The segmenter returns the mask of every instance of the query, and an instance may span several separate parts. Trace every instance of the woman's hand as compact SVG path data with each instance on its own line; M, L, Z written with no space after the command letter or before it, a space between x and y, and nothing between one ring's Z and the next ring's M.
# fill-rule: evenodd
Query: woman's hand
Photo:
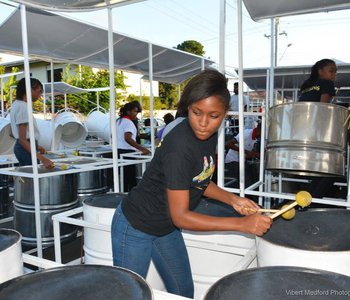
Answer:
M41 160L43 164L46 168L50 169L54 168L55 165L54 164L51 160L45 157L44 156Z
M256 213L260 207L253 201L247 198L237 196L233 194L232 195L231 204L232 206L236 211L242 215L250 215Z
M255 234L253 235L261 236L267 232L271 226L272 224L272 219L269 217L258 213L254 213L254 214L240 218L240 223L241 221L240 228L241 226L240 231L250 234Z
M45 154L46 152L45 148L41 147L43 146L38 146L38 152L42 154Z
M144 149L141 149L142 154L147 155L151 154L151 152L146 148L142 148Z

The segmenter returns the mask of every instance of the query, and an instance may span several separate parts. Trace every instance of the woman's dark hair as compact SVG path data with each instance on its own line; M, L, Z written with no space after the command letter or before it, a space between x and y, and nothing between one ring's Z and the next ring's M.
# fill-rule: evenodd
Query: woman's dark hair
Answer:
M25 78L23 78L18 82L16 90L16 99L20 100L24 100L23 99L26 94L26 91ZM43 86L41 82L37 79L33 78L30 78L30 80L31 88L34 89L40 86L42 89L43 87Z
M122 108L121 106L119 113L120 117L123 117L128 115L128 111L129 112L135 108L139 109L139 105L138 105L134 102L129 102L131 103L126 103Z
M319 70L320 70L329 65L336 65L335 61L334 61L330 59L323 59L318 61L312 66L311 71L310 77L305 81L304 82L301 87L300 90L304 90L306 88L311 86L319 77Z
M184 117L188 117L188 107L193 104L199 101L207 98L213 96L217 96L223 103L227 111L229 108L230 94L227 88L227 81L225 76L219 72L215 70L211 69L207 69L198 74L189 81L185 87L181 97L178 105L177 116Z

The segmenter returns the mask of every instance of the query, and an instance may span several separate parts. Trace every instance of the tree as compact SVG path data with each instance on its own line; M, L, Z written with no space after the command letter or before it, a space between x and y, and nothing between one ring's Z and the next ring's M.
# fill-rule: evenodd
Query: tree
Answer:
M202 44L194 40L187 40L180 44L178 44L176 48L183 51L202 56L205 54L204 47Z
M102 69L95 71L90 67L82 66L80 69L76 68L74 75L69 75L70 66L67 66L65 71L66 75L64 77L66 82L74 86L86 89L90 88L105 87L109 86L109 71ZM87 114L96 107L96 92L90 92L77 95L71 94L67 96L68 107L79 110L80 113ZM109 91L101 91L99 94L99 105L109 111L109 98L110 100ZM124 77L123 73L115 71L115 80L114 87L120 89L125 90ZM64 107L63 99L57 99L56 105L58 110ZM122 97L120 94L116 93L116 107L119 107ZM83 101L85 97L89 101Z
M178 89L176 85L172 84L164 83L160 82L159 85L159 95L161 99L161 100L169 109L173 109L175 108L178 101ZM177 49L194 54L201 56L205 55L204 47L202 44L196 41L192 40L187 40L177 45ZM182 84L181 85L181 91L182 91L186 83L186 82Z
M16 75L12 75L12 76L7 77L7 79L3 86L4 104L5 110L7 110L10 108L11 102L10 100L14 100L13 99L15 95L13 94L12 96L10 93L10 87L12 86L16 86L17 82ZM11 70L11 73L15 73L19 71L19 68L15 67L14 66ZM5 66L0 66L0 74L4 74L5 72ZM15 91L13 88L13 92Z

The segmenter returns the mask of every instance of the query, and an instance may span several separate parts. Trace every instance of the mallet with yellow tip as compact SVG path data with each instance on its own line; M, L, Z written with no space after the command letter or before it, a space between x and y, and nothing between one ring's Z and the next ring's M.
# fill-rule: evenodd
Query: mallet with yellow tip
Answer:
M296 195L295 199L297 199L295 201L288 205L283 208L279 211L270 216L271 219L273 219L285 213L291 209L298 205L302 207L305 207L310 205L312 201L312 197L310 193L306 191L299 191Z

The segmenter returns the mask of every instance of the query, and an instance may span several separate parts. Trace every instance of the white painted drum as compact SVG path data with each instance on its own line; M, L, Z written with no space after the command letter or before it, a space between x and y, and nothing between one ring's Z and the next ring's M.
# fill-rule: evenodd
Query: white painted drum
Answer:
M84 200L83 201L83 217L86 222L97 225L102 225L111 226L113 216L116 208L126 194L118 193L109 193L111 194L97 195L93 196ZM86 227L84 227L84 253L85 264L91 264L106 265L113 266L111 235L110 231L104 231ZM152 261L148 273L146 280L152 287L158 290L165 291L164 285Z
M56 124L63 126L61 140L62 145L71 148L76 148L80 146L85 140L87 136L87 130L85 126L79 120L74 113L68 111L59 113L55 120Z
M63 126L59 124L54 124L54 133L52 128L52 124L50 120L44 120L36 118L36 122L38 127L39 133L39 137L38 144L43 147L48 151L52 150L56 150L59 149L60 144L62 135ZM52 147L53 145L53 141L54 143L54 147Z
M88 115L87 119L85 124L90 134L98 137L108 143L110 142L110 118L109 114L103 113L100 111L94 111Z
M350 239L349 235L350 227L350 211L345 209L329 208L331 209L309 209L305 211L298 211L294 219L286 221L281 218L275 220L273 225L268 232L262 237L256 237L258 267L270 266L292 266L319 269L344 274L350 277Z
M4 118L0 117L0 155L11 154L13 153L13 147L15 143L15 139L10 135L11 133L11 128L10 119L8 118Z
M23 275L23 263L21 243L22 238L20 233L14 230L8 229L0 229L0 283L2 283L18 276Z
M189 256L194 284L195 289L194 298L198 300L203 298L208 289L216 282L223 277L234 272L249 268L256 267L257 265L255 257L255 237L251 235L245 234L238 232L202 232L184 231L183 235ZM196 212L208 215L226 217L238 217L239 215L233 211L233 209L227 205L211 200L202 199L200 203L195 210Z

